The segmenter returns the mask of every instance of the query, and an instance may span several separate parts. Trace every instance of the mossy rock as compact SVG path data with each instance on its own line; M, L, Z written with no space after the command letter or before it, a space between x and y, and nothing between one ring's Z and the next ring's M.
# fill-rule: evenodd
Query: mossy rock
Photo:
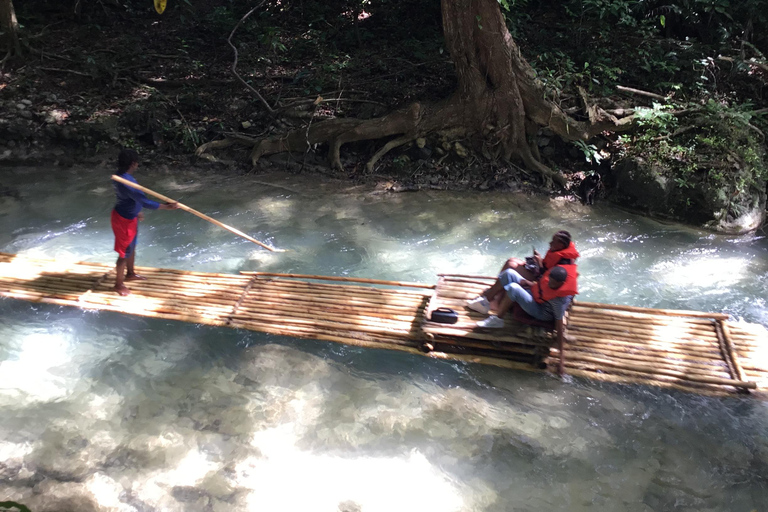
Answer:
M705 170L698 171L687 177L684 186L670 177L666 170L639 157L627 157L616 163L611 174L609 196L616 203L642 211L651 216L671 219L725 233L735 234L749 232L759 228L765 220L766 198L766 180L757 180L751 184L744 184L740 187L732 184L712 181Z

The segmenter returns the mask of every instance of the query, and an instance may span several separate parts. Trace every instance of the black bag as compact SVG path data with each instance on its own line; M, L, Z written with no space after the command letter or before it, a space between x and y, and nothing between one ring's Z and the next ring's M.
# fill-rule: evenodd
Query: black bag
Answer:
M441 307L434 310L431 314L430 321L438 323L455 324L458 320L458 315L456 311L452 309L445 307Z

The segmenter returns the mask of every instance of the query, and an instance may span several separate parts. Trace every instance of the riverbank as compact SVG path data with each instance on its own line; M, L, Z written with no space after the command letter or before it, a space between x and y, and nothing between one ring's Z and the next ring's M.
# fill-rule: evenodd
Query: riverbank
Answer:
M699 88L688 69L647 54L644 64L617 55L612 80L606 64L588 66L604 48L584 48L584 55L565 53L553 61L547 37L572 21L554 5L517 28L519 44L565 110L578 118L588 114L576 89L581 85L601 108L614 113L643 112L644 125L631 135L601 134L585 145L563 141L546 128L530 135L529 142L542 161L565 176L566 187L554 187L519 163L500 160L494 147L447 133L434 133L394 149L369 170L365 164L388 140L344 144L339 169L331 169L325 144L304 152L263 156L253 168L249 158L254 142L334 118L374 119L415 102L434 104L449 96L455 87L454 66L446 57L436 5L415 19L406 15L411 4L333 27L334 39L312 28L313 16L330 16L330 11L314 12L318 7L257 12L235 35L239 73L251 91L233 75L234 52L226 41L241 14L238 5L172 4L162 17L145 6L109 4L85 7L75 20L61 7L19 5L29 36L25 55L7 62L0 75L0 167L32 165L58 168L99 163L122 147L138 148L145 166L194 167L202 173L242 174L284 172L311 174L318 180L338 179L391 192L438 189L519 192L570 198L588 203L608 201L655 218L679 221L724 233L742 233L757 230L765 222L766 192L763 127L762 103L742 107L737 98L760 97L765 73L757 64L725 70L733 61L717 60L707 72L716 77L712 91ZM654 79L664 75L668 95L618 92L619 77L650 89ZM678 45L668 38L657 42L694 61L716 50L701 43ZM244 143L198 155L194 152L203 144L230 139ZM590 22L615 46L623 39L593 18ZM92 41L94 30L105 35L94 48ZM584 70L576 70L578 59L585 59ZM59 23L49 24L51 16L63 16ZM376 49L361 41L376 40Z

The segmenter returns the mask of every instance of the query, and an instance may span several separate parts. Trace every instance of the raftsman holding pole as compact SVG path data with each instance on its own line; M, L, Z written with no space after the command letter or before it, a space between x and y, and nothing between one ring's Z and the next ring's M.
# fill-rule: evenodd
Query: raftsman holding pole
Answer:
M179 209L186 211L237 235L270 251L275 252L284 252L284 250L274 248L259 241L237 229L214 219L194 209L175 200L142 186L120 177L116 175L111 175L112 180L141 191L149 195L151 195L165 202L178 204Z

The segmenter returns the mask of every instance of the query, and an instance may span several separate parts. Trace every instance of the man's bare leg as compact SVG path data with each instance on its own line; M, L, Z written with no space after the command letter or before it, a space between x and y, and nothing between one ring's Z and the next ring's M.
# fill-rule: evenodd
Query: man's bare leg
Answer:
M116 274L114 290L121 296L126 296L131 293L130 289L125 286L124 282L127 263L127 258L118 258L116 264Z
M135 258L136 250L127 258L127 272L126 279L127 281L146 280L146 278L142 276L136 274L134 266Z

